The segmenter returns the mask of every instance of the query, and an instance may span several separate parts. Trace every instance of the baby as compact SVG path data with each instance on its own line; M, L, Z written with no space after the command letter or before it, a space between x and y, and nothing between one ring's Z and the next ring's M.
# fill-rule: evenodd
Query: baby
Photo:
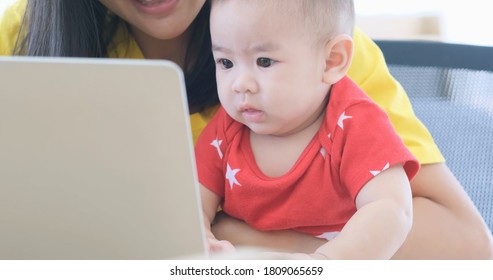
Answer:
M314 258L341 259L389 259L404 242L412 224L412 197L409 182L419 169L419 164L395 132L387 116L346 74L351 62L353 47L351 35L354 27L354 6L352 0L213 0L211 12L211 34L219 97L222 106L199 138L195 148L209 251L216 252L232 249L233 245L227 241L218 241L209 229L219 205L228 215L244 221L258 230L278 230L291 229L328 240L308 257Z

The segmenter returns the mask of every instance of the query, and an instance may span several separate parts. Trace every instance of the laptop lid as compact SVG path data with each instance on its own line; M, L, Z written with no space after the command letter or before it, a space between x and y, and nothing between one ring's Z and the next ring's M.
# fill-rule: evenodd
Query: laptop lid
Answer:
M192 140L182 71L174 64L166 61L90 59L0 57L0 259L171 259L204 254L205 250L198 187L196 179Z

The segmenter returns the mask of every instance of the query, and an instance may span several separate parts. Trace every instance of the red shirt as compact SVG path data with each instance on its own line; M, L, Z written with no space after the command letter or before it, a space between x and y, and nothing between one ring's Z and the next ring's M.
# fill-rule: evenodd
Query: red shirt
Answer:
M250 144L248 127L235 121L221 108L202 133L196 145L196 156L199 179L200 183L222 198L222 208L228 214L244 221L259 230L293 229L313 235L330 239L333 233L338 233L356 211L355 199L359 191L366 183L380 172L396 164L402 164L410 181L419 170L418 162L404 145L392 126L387 116L360 88L347 77L333 85L324 121L319 130L290 171L281 177L271 178L264 175L256 164Z

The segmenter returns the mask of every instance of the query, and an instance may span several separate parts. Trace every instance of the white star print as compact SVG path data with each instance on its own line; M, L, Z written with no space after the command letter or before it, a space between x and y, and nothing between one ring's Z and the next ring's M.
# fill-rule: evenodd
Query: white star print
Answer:
M325 160L326 154L326 150L322 147L319 152L320 152L320 153Z
M229 182L231 190L232 189L233 189L234 184L241 186L241 185L237 180L235 176L241 170L239 169L231 169L230 164L229 166L229 162L227 165L226 178Z
M378 170L374 171L370 170L370 173L374 176L376 176L383 171L389 168L389 162L387 162L387 163L382 170Z
M211 142L210 145L214 146L217 150L220 158L222 159L223 157L222 150L221 152L220 145L222 144L222 140L220 140L217 138Z
M352 116L346 116L344 111L340 116L337 123L340 128L343 129L344 129L343 124L343 122L344 120L352 118Z

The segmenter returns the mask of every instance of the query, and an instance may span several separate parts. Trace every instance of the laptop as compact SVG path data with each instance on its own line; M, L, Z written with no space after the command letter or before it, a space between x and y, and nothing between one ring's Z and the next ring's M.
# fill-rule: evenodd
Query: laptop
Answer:
M175 64L167 61L54 58L0 57L0 259L82 259L178 259L204 256L205 250L201 211L183 74Z

